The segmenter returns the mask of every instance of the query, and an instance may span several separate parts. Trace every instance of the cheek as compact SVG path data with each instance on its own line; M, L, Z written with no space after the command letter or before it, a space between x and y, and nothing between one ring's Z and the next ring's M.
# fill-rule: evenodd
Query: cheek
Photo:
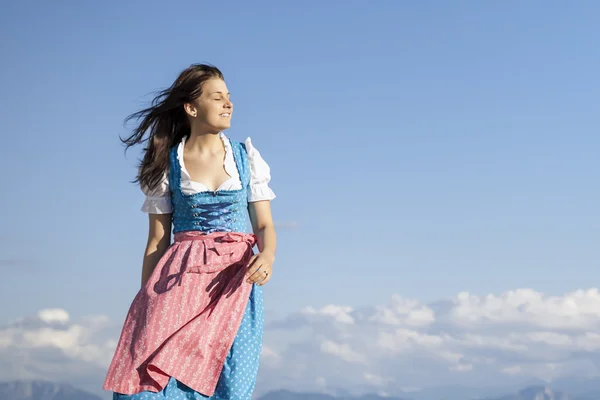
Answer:
M220 108L218 105L209 103L208 104L204 104L202 108L201 109L202 115L206 118L213 118L216 113L217 115Z
M215 102L210 105L210 109L209 107L211 113L216 114L220 113L224 109L223 104L222 102Z

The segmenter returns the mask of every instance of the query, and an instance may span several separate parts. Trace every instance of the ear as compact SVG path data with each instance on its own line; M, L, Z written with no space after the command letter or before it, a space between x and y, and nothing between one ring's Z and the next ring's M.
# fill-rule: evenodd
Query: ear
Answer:
M189 103L185 103L184 106L185 112L191 117L197 117L197 112L196 108L193 104Z

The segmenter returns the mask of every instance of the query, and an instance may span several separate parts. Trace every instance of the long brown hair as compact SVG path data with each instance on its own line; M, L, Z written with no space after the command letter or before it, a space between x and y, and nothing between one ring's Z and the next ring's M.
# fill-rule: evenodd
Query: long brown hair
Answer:
M221 71L212 65L202 64L193 64L181 72L178 77L169 88L159 91L152 101L151 106L130 115L125 119L125 123L133 119L141 120L128 138L120 140L126 145L126 150L134 145L146 143L143 157L139 164L138 175L134 182L152 189L158 185L169 165L169 154L170 148L181 141L184 136L188 136L190 132L190 126L184 108L184 104L194 101L202 94L202 87L204 82L213 78L224 79Z

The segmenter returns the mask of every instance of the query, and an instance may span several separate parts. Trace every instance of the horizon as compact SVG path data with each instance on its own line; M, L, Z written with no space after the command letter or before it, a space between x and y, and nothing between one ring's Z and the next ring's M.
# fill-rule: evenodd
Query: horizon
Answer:
M532 382L530 385L519 388L489 388L487 393L480 388L458 387L432 387L433 393L424 394L419 391L406 391L399 395L390 395L385 393L369 392L352 395L340 388L328 393L316 391L295 391L287 389L275 389L254 398L261 400L275 400L281 398L276 396L282 396L286 400L297 399L300 394L304 398L314 396L321 400L324 394L332 399L357 400L367 398L374 400L394 399L403 400L428 399L437 399L441 390L450 391L444 394L444 398L458 399L466 396L475 400L522 400L526 398L514 396L525 396L529 394L534 395L525 399L538 400L540 394L551 400L557 398L554 396L569 396L573 395L563 387L548 383L544 384L536 384ZM39 380L26 380L0 381L0 390L2 385L7 385L11 386L15 384L40 386L45 387L49 385L53 386L56 392L60 392L66 389L72 391L80 391L85 395L93 395L95 400L103 397L76 387L67 382L59 382L37 379ZM575 390L576 396L568 398L575 400L590 400L596 396L600 395L600 379L591 380L595 384L594 389L590 390L583 389ZM586 379L577 378L578 383L583 383ZM418 394L416 398L410 397L411 393ZM458 391L458 396L452 391ZM479 390L477 394L472 390ZM18 393L13 390L13 395ZM63 400L61 397L55 400ZM576 383L571 381L572 386ZM110 398L105 394L105 398Z

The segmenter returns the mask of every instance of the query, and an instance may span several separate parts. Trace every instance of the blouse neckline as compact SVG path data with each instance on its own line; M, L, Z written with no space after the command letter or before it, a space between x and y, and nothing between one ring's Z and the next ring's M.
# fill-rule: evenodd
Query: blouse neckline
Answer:
M184 147L187 137L184 136L178 146L177 151L177 157L182 175L185 174L185 180L193 184L203 192L213 192L222 191L224 186L231 186L232 181L239 179L239 172L236 167L235 173L227 167L231 167L231 164L236 165L235 157L233 157L233 163L229 162L229 158L233 156L233 154L230 140L221 132L219 136L225 148L225 156L223 159L223 167L225 171L230 177L230 178L222 182L217 189L213 190L210 189L203 183L192 180L190 175L185 166L184 159Z

